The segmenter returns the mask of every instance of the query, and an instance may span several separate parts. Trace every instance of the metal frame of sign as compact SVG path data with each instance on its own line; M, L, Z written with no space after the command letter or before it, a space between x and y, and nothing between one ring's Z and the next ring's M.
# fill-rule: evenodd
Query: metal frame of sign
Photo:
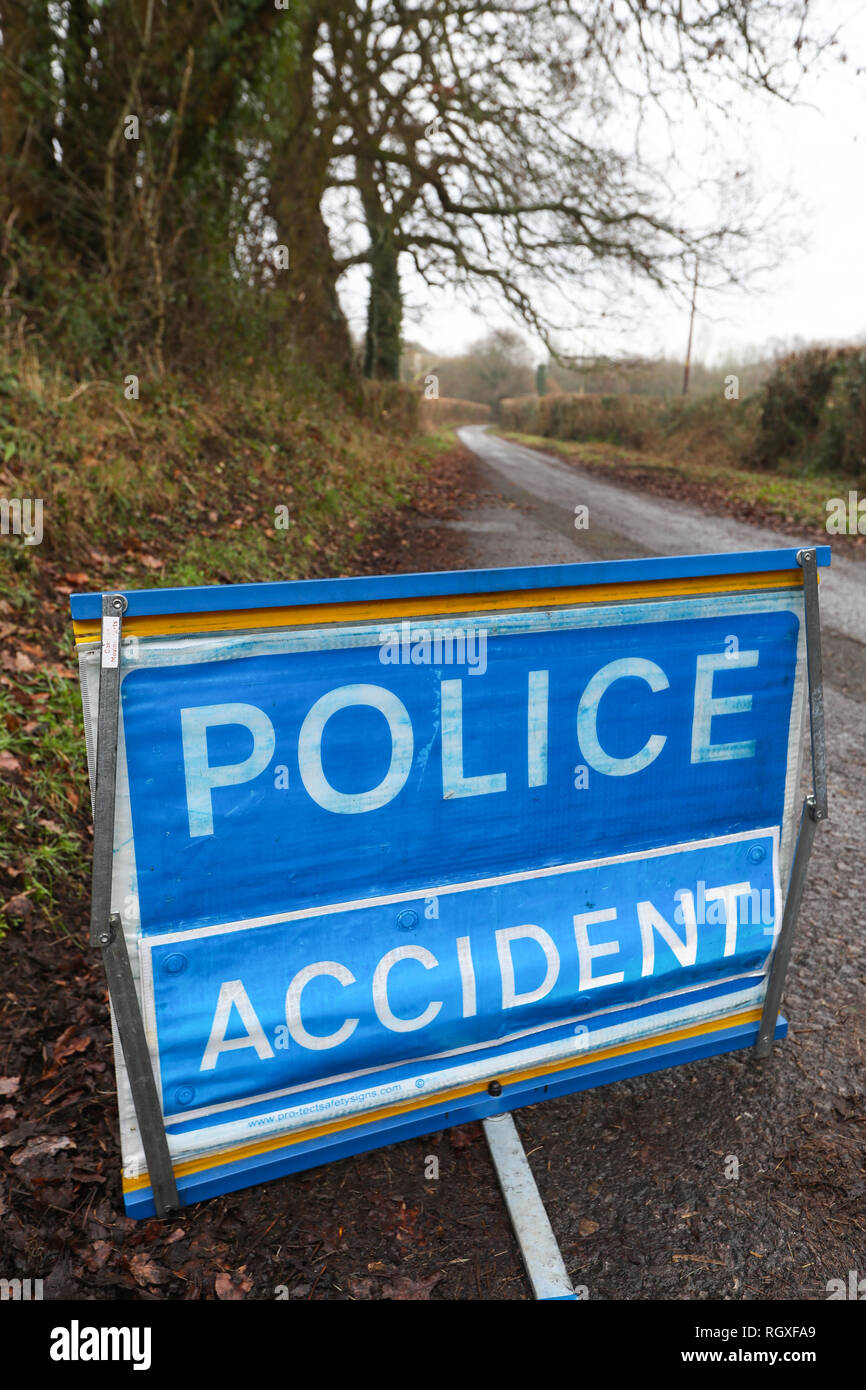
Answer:
M775 1020L779 1010L812 845L817 824L828 816L822 661L818 596L817 555L815 549L804 549L797 552L797 562L802 568L803 574L813 791L804 798L782 923L771 967L758 1038L755 1048L757 1057L768 1058L772 1047Z
M71 607L78 644L101 640L96 754L93 769L94 848L90 945L102 948L117 1038L121 1046L148 1170L144 1177L124 1184L127 1208L133 1215L165 1215L184 1204L235 1189L239 1184L231 1166L243 1157L247 1185L452 1125L495 1116L530 1103L752 1045L758 1057L768 1056L773 1042L787 1031L779 1010L814 832L828 813L817 568L830 563L830 547L809 548L491 570L72 595ZM580 603L791 588L799 566L804 595L813 790L804 800L780 929L773 955L763 1008L694 1024L526 1071L509 1073L501 1082L467 1084L442 1097L382 1108L366 1121L357 1116L250 1144L225 1156L173 1166L139 1000L120 917L111 908L120 686L120 654L123 635L233 632L274 627L512 610Z

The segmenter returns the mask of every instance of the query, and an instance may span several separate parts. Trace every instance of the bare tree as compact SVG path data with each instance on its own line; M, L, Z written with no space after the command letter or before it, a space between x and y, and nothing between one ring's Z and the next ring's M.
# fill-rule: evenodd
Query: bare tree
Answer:
M700 120L718 116L743 89L785 99L794 91L798 75L822 45L806 37L807 0L470 0L412 4L399 0L363 0L342 6L319 29L312 93L334 131L328 187L345 191L345 217L367 231L336 258L338 272L361 262L371 266L365 366L369 375L397 376L402 312L400 261L404 256L429 286L463 289L508 307L562 357L563 334L607 314L642 282L666 289L682 284L683 268L700 255L706 283L742 282L751 267L764 221L744 170L726 170L718 153L691 186L715 208L715 216L691 222L680 213L686 191L662 151L662 136L688 109L704 108Z

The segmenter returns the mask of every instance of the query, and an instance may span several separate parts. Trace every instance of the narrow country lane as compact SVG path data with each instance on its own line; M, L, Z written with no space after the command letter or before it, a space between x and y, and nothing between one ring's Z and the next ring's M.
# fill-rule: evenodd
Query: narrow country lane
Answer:
M595 1299L827 1298L827 1281L866 1269L862 1159L856 1135L863 1111L866 910L861 887L866 855L866 564L837 559L820 577L831 819L817 834L783 1006L790 1023L790 1034L765 1064L736 1053L524 1109L517 1123L571 1275ZM490 435L482 425L460 429L461 442L478 457L482 497L450 525L461 533L467 565L483 567L792 546L792 537L613 485L568 462ZM576 505L589 507L588 529L574 529ZM804 543L826 541L823 535L803 535Z

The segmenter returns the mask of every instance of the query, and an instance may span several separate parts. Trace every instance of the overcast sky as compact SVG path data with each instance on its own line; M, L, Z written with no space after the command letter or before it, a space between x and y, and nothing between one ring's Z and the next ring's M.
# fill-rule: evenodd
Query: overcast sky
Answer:
M793 188L801 211L800 232L807 246L784 256L781 264L764 276L764 293L733 293L700 311L696 322L694 356L703 361L715 361L727 354L795 339L831 341L866 338L866 296L864 268L866 253L866 5L858 0L818 0L814 17L827 28L842 26L840 48L848 54L848 63L826 62L823 71L805 79L796 106L756 104L753 112L745 99L727 136L728 154L744 148L751 165L766 185ZM510 321L504 316L474 314L468 304L431 294L417 278L406 272L403 279L408 307L403 334L442 355L460 352L492 326ZM627 343L631 351L682 357L687 333L687 313L681 305L659 300ZM355 334L363 334L366 296L364 271L346 277L340 291ZM582 350L617 352L616 340L582 344ZM527 331L525 335L539 360L547 354Z

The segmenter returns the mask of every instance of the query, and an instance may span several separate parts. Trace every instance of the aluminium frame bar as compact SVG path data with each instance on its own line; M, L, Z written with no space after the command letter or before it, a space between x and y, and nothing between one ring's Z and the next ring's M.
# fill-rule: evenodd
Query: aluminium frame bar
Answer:
M111 911L120 685L120 658L123 616L128 600L121 594L104 594L102 601L102 637L97 720L97 740L93 796L94 848L93 852L90 945L101 948L114 1018L123 1053L158 1217L181 1208L161 1107L120 915Z
M511 1112L505 1111L500 1114L484 1119L482 1123L491 1157L519 1246L535 1299L540 1301L559 1300L578 1301L578 1296L570 1279Z
M795 851L790 873L781 926L773 953L755 1052L757 1058L764 1059L770 1055L799 913L814 836L819 822L828 816L822 656L821 650L816 551L812 548L798 551L797 560L803 570L803 582L813 791L804 798Z

